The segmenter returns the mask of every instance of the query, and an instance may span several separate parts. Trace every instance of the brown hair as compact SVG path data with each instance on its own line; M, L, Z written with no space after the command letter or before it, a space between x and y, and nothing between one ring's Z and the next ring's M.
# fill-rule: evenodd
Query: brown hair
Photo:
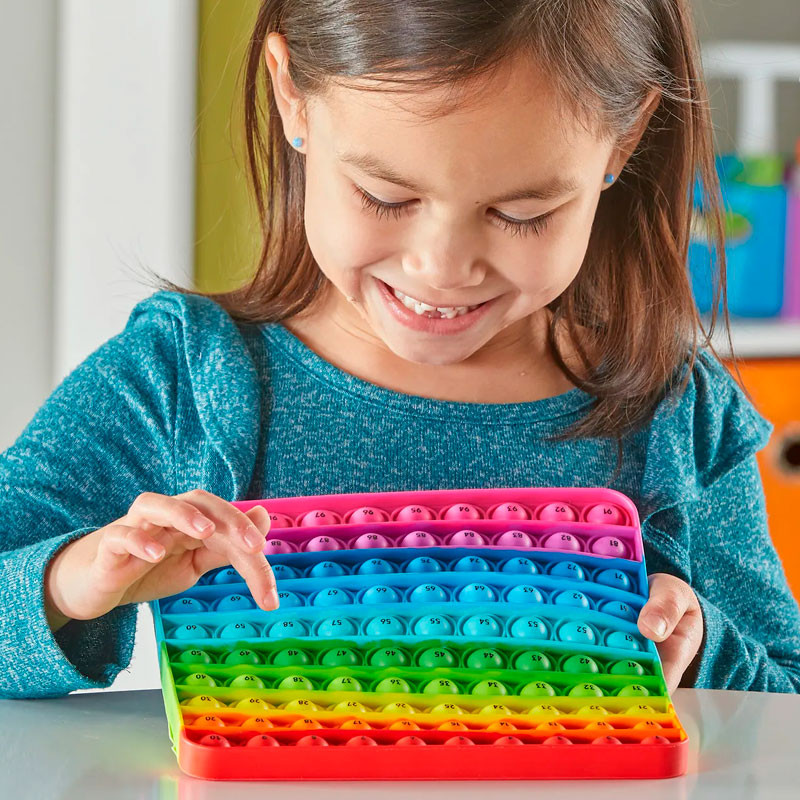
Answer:
M669 389L686 387L698 351L698 328L710 350L720 297L730 346L730 334L725 289L724 233L719 184L714 161L713 131L689 0L422 0L264 0L260 6L244 63L243 101L248 175L261 223L262 246L254 276L242 287L223 293L195 292L162 280L162 288L211 297L236 320L256 323L277 322L310 307L331 285L314 261L303 232L305 158L286 141L264 58L267 34L274 31L285 35L289 52L289 74L301 95L323 94L330 81L347 86L346 78L379 78L378 91L411 86L463 88L477 76L491 73L509 56L528 55L542 68L579 119L593 120L603 134L623 139L638 120L642 102L653 88L661 90L661 100L627 166L614 185L602 192L584 262L574 282L553 302L549 341L556 361L573 383L597 398L588 414L556 438L607 436L616 437L621 459L621 436L644 425ZM697 176L700 184L716 275L712 316L706 332L694 303L686 262ZM583 366L583 378L570 370L559 351L555 332L564 325Z

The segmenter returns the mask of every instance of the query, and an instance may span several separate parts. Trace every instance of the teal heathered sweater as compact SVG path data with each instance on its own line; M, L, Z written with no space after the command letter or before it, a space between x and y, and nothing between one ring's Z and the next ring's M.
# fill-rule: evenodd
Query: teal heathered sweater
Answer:
M525 403L491 404L445 401L398 393L360 379L325 361L280 324L238 325L212 300L160 291L136 305L124 330L97 349L58 386L0 460L0 697L54 697L81 688L106 688L131 659L138 606L128 603L93 621L71 621L53 635L43 609L43 570L61 546L124 515L138 494L145 491L174 495L199 486L227 500L335 493L474 487L608 485L617 458L614 444L606 438L551 444L544 439L585 412L593 398L576 388L558 396ZM648 572L669 572L689 582L699 596L705 621L705 640L696 680L697 687L794 692L800 690L800 616L768 534L763 490L754 453L764 446L773 427L756 412L723 366L703 352L677 405L662 403L649 426L627 438L623 473L610 485L631 497L640 509Z

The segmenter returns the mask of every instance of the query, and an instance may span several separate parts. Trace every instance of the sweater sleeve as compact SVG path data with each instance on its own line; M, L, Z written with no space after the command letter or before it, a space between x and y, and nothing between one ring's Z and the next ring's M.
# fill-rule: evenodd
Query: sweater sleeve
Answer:
M737 383L721 364L704 353L696 366L682 401L667 412L658 414L648 443L647 464L643 480L644 513L642 521L648 572L670 572L690 584L697 596L704 616L704 638L694 683L699 688L784 692L800 692L800 609L792 594L769 532L765 496L756 453L767 444L773 426L758 413Z
M666 547L677 539L676 529L683 529L691 544L688 570L680 577L689 582L698 597L704 618L704 640L695 681L696 688L707 688L778 692L800 692L800 609L788 586L782 566L769 534L763 488L756 457L750 455L711 486L698 502L674 508L660 520L668 530L658 529L650 522L650 533Z
M0 698L60 696L77 689L108 687L119 672L130 664L137 614L136 604L123 605L94 620L72 620L53 634L44 611L44 571L51 558L62 546L124 515L137 495L146 490L173 495L175 483L174 442L177 373L181 365L176 357L176 324L170 313L147 313L141 303L121 333L104 343L68 375L42 405L14 443L0 457L0 643Z

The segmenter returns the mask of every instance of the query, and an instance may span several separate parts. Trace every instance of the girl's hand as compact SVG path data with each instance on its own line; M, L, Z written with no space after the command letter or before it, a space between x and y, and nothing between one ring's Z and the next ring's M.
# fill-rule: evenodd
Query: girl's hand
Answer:
M638 627L642 634L657 643L657 647L662 663L665 680L670 694L678 687L682 677L692 663L698 653L703 640L704 626L702 612L695 593L687 583L674 576L664 573L654 573L649 576L650 596L639 615Z
M212 569L230 564L243 576L256 603L264 610L276 609L279 605L274 575L262 551L270 525L269 513L262 505L243 512L226 501L201 489L196 489L177 496L143 493L136 498L125 516L69 544L56 554L48 565L45 580L45 605L49 617L61 624L71 619L94 619L123 604L145 602L179 593L193 586L202 575Z

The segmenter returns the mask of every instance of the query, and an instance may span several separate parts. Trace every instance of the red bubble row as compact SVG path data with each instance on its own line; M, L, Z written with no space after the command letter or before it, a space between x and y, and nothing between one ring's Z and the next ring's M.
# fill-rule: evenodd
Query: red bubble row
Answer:
M518 736L507 735L480 742L467 736L457 735L443 740L429 742L417 735L410 735L386 742L379 741L371 736L360 734L341 741L331 741L316 734L310 734L295 740L280 740L268 734L258 734L242 742L232 741L221 734L209 733L199 739L199 744L214 747L249 746L247 747L280 746L416 746L444 744L448 746L487 744L497 746L532 744L555 745L590 744L623 744L622 740L614 736L601 735L587 742L582 740L575 742L570 738L562 734L556 734L540 740L523 742ZM625 743L647 745L671 743L668 738L658 735L654 735Z
M413 504L388 512L376 506L364 506L353 509L341 515L329 509L312 509L292 518L284 514L269 512L273 528L300 527L346 524L373 524L387 522L408 522L438 520L467 521L486 519L509 521L538 520L552 522L573 522L578 521L606 525L627 525L627 513L616 505L605 503L591 505L581 510L570 504L556 501L531 508L519 502L507 502L494 505L485 510L475 504L461 503L451 504L438 512L428 506Z

